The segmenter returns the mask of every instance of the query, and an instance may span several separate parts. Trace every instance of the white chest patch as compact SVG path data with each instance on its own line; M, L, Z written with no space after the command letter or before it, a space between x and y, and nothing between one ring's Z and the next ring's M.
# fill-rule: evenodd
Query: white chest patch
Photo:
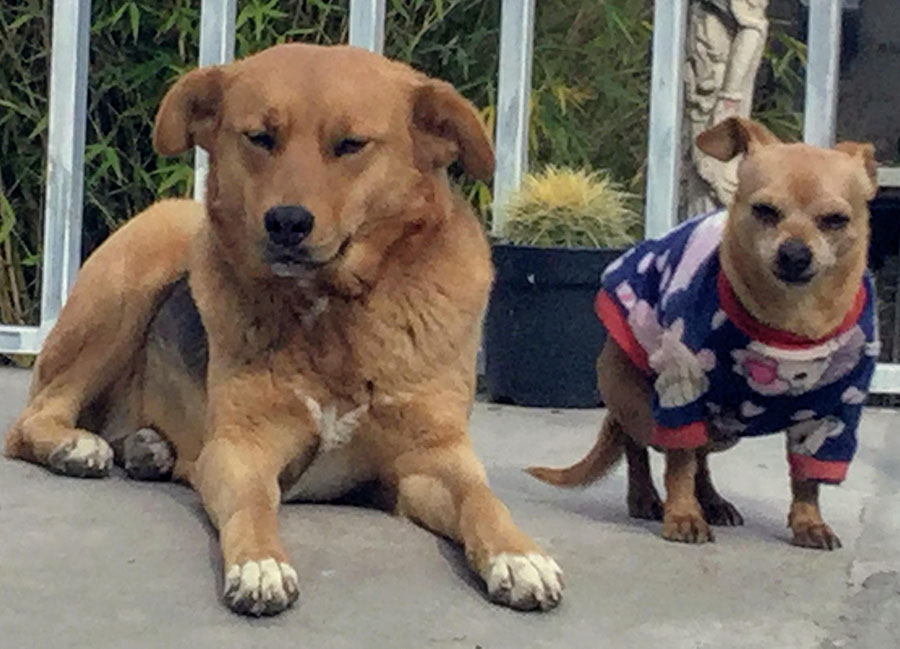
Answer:
M347 447L362 418L368 411L370 405L364 404L341 415L337 414L337 409L333 404L323 408L318 402L310 397L305 397L304 401L316 425L320 440L317 452L311 463L294 484L283 488L282 501L325 501L332 500L344 495L355 487L371 478L366 468L357 464Z
M312 417L316 424L320 438L319 454L328 452L346 444L351 440L353 433L359 424L359 420L369 410L369 405L365 404L338 416L336 407L332 405L327 406L323 409L319 403L310 397L306 397L305 401Z

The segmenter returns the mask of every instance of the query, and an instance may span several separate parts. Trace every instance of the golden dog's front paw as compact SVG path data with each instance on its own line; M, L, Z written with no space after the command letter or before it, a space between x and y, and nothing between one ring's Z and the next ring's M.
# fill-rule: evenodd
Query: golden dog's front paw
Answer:
M242 564L233 564L226 571L225 577L224 598L229 607L237 613L256 616L277 614L288 608L297 600L299 592L297 572L288 564L271 558L255 561L247 561Z
M797 546L817 549L834 550L842 547L840 539L825 522L817 522L815 523L795 523L792 525L793 533L792 543Z
M519 554L515 553L500 553L491 559L485 577L488 593L492 601L520 610L540 609L545 611L556 607L561 600L564 587L562 570L553 559L538 553Z
M48 459L48 466L54 471L61 474L75 477L90 478L104 477L108 475L113 463L113 451L107 442L95 434L84 431L72 439L62 444L52 452Z
M689 543L702 543L715 541L712 530L701 514L700 510L696 512L689 512L683 513L666 511L663 520L663 536L666 540Z

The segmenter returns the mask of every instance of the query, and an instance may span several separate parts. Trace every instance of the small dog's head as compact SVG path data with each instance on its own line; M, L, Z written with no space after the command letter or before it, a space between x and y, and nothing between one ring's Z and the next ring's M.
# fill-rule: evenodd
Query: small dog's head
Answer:
M864 268L869 238L869 220L868 201L874 197L877 187L874 149L871 144L843 142L830 149L783 143L762 125L744 118L730 118L701 134L697 140L698 148L723 162L745 153L738 169L738 185L729 214L724 244L737 259L746 283L785 293L824 288L833 282L854 278L858 282Z
M154 144L161 154L178 154L197 144L210 154L207 199L209 218L223 254L252 276L306 276L318 269L340 265L356 244L369 238L392 239L375 234L379 229L417 226L416 219L428 218L427 204L448 185L445 168L457 159L466 172L487 180L493 172L493 152L487 132L473 106L450 86L376 54L354 48L293 44L277 46L232 64L198 69L182 77L165 96L155 121Z

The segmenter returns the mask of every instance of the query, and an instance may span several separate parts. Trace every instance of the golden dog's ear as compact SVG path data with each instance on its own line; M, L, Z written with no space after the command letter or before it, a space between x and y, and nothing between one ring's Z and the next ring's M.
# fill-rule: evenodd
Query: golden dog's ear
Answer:
M428 79L414 91L412 115L412 124L417 166L423 169L443 168L458 159L466 173L480 180L489 180L494 171L494 156L490 137L475 107L446 82Z
M731 117L721 122L701 133L697 136L696 143L699 149L705 153L723 162L728 161L741 154L750 152L759 147L782 142L762 124L752 120L740 117Z
M878 190L877 171L878 164L875 155L875 148L873 144L853 141L844 141L836 144L834 149L849 155L854 158L858 159L864 168L871 184L871 188L870 199L874 197Z
M156 115L153 137L154 148L162 155L173 155L181 153L196 145L209 150L219 125L222 100L224 92L224 74L221 68L214 66L197 69L180 78L166 94Z

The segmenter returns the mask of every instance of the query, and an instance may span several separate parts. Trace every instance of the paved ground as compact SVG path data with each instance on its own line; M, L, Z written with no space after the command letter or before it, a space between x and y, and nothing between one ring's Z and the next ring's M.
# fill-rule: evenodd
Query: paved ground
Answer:
M481 404L473 416L473 439L487 466L492 483L521 525L552 551L567 573L568 590L561 608L547 615L515 613L486 603L479 586L468 577L458 550L417 528L380 512L346 507L291 506L282 511L283 533L303 581L300 605L275 619L251 621L231 614L219 603L216 545L194 495L184 487L135 483L117 477L99 482L54 477L38 467L0 459L0 646L7 648L122 648L292 647L483 648L777 648L896 647L900 629L900 413L868 411L858 456L846 485L824 492L824 513L844 541L845 549L829 554L790 547L785 522L788 494L782 439L750 441L713 460L714 476L749 521L745 528L720 530L716 544L698 547L669 544L659 538L660 525L632 522L624 512L622 471L587 491L563 492L537 483L519 471L529 463L562 463L578 458L593 440L600 414L595 411L534 411ZM0 424L4 429L24 401L27 373L0 371Z

